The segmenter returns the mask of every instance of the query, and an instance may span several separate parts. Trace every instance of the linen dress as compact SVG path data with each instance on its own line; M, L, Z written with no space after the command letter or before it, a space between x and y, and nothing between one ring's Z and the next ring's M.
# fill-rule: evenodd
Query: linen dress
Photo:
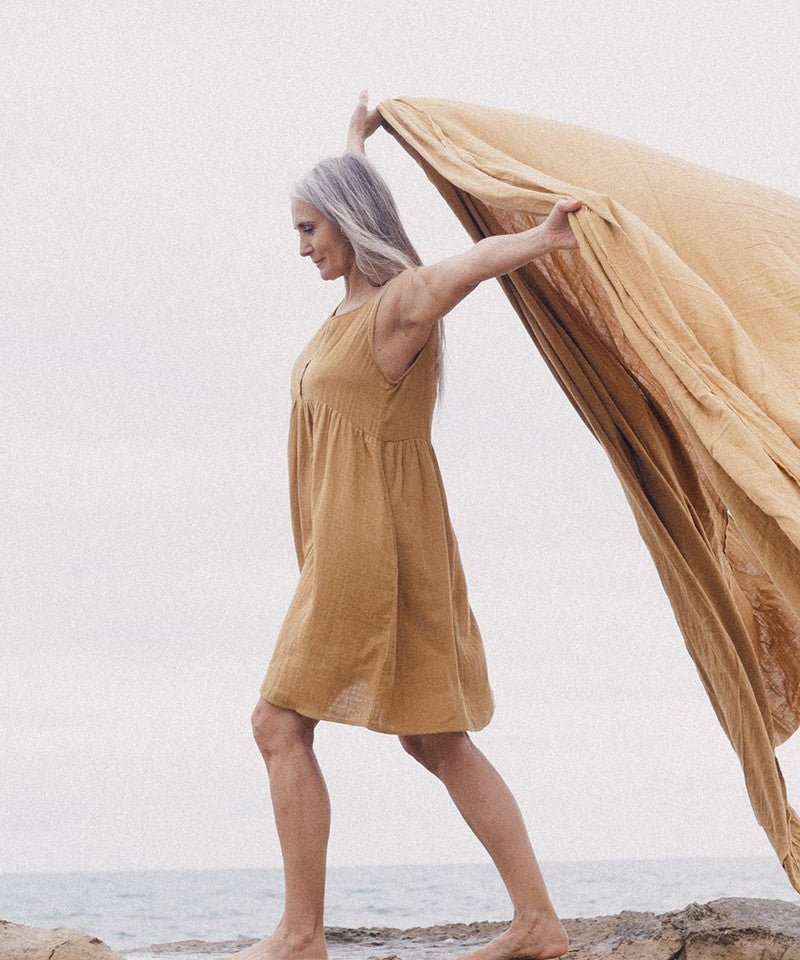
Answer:
M352 310L329 316L298 357L291 372L291 410L288 447L291 515L300 579L280 630L260 693L270 702L312 718L355 724L386 733L413 734L482 729L492 717L494 705L479 628L469 604L463 569L430 432L436 392L435 361L437 338L433 333L403 376L392 382L377 365L372 349L375 314L386 284L367 301Z

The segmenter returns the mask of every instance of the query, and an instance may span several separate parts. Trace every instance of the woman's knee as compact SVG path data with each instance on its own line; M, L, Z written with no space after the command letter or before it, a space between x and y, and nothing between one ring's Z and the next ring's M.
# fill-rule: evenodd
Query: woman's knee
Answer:
M313 744L314 729L317 721L303 716L292 710L276 706L261 696L252 714L251 721L254 739L265 759L278 753L300 746L309 747Z
M456 757L463 751L469 749L473 744L467 732L446 732L437 734L401 735L398 738L405 751L432 773L437 774L440 770L442 764Z

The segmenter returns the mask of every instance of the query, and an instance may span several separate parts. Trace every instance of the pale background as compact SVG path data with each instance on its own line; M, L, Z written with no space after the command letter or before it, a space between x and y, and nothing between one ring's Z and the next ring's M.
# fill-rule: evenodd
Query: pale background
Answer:
M290 364L343 293L298 257L286 200L291 183L322 155L342 151L348 116L362 85L377 100L399 95L440 97L491 105L593 127L786 191L800 193L798 44L800 17L796 3L480 2L313 3L5 0L2 13L3 409L2 654L3 829L0 871L275 865L280 862L262 763L250 738L249 716L297 576L289 519L286 456ZM448 317L447 393L433 433L476 616L482 628L497 705L494 721L474 738L506 777L519 799L542 860L772 854L750 808L737 759L719 727L606 457L555 385L496 283L487 283ZM321 723L316 742L333 800L332 863L460 862L485 858L440 785L404 754L394 737ZM395 191L408 231L427 262L463 249L470 242L439 196L391 136L379 130L368 149ZM796 740L778 751L795 802L800 749Z

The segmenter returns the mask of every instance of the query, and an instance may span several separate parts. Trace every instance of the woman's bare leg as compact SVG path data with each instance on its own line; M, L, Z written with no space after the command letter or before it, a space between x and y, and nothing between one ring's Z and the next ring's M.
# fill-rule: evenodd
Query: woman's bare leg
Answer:
M569 944L566 933L553 908L518 806L510 790L499 774L465 732L399 737L403 747L444 783L461 814L486 849L499 871L512 900L515 915L509 928L480 949L462 956L457 960L509 960L513 958L556 958L567 952Z
M267 766L274 815L283 857L285 885L285 905L283 915L274 933L269 938L233 955L240 960L327 960L323 921L327 845L330 826L330 806L328 792L313 749L314 730L317 721L272 704L261 697L252 716L254 736Z

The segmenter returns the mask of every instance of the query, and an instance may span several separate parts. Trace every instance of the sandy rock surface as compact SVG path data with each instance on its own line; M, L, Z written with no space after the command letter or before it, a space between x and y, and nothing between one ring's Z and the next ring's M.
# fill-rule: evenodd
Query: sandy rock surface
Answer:
M96 937L68 928L44 929L15 924L5 921L0 921L0 960L122 960L122 956L112 950Z
M737 898L716 900L706 904L692 904L681 910L661 914L627 911L611 916L564 920L571 944L566 960L800 960L800 903L770 900ZM506 927L505 923L478 922L402 930L393 928L326 928L330 960L447 960L482 945ZM214 957L221 959L255 941L215 943L193 941L158 945L125 954L131 960L165 960L170 956L187 960Z

